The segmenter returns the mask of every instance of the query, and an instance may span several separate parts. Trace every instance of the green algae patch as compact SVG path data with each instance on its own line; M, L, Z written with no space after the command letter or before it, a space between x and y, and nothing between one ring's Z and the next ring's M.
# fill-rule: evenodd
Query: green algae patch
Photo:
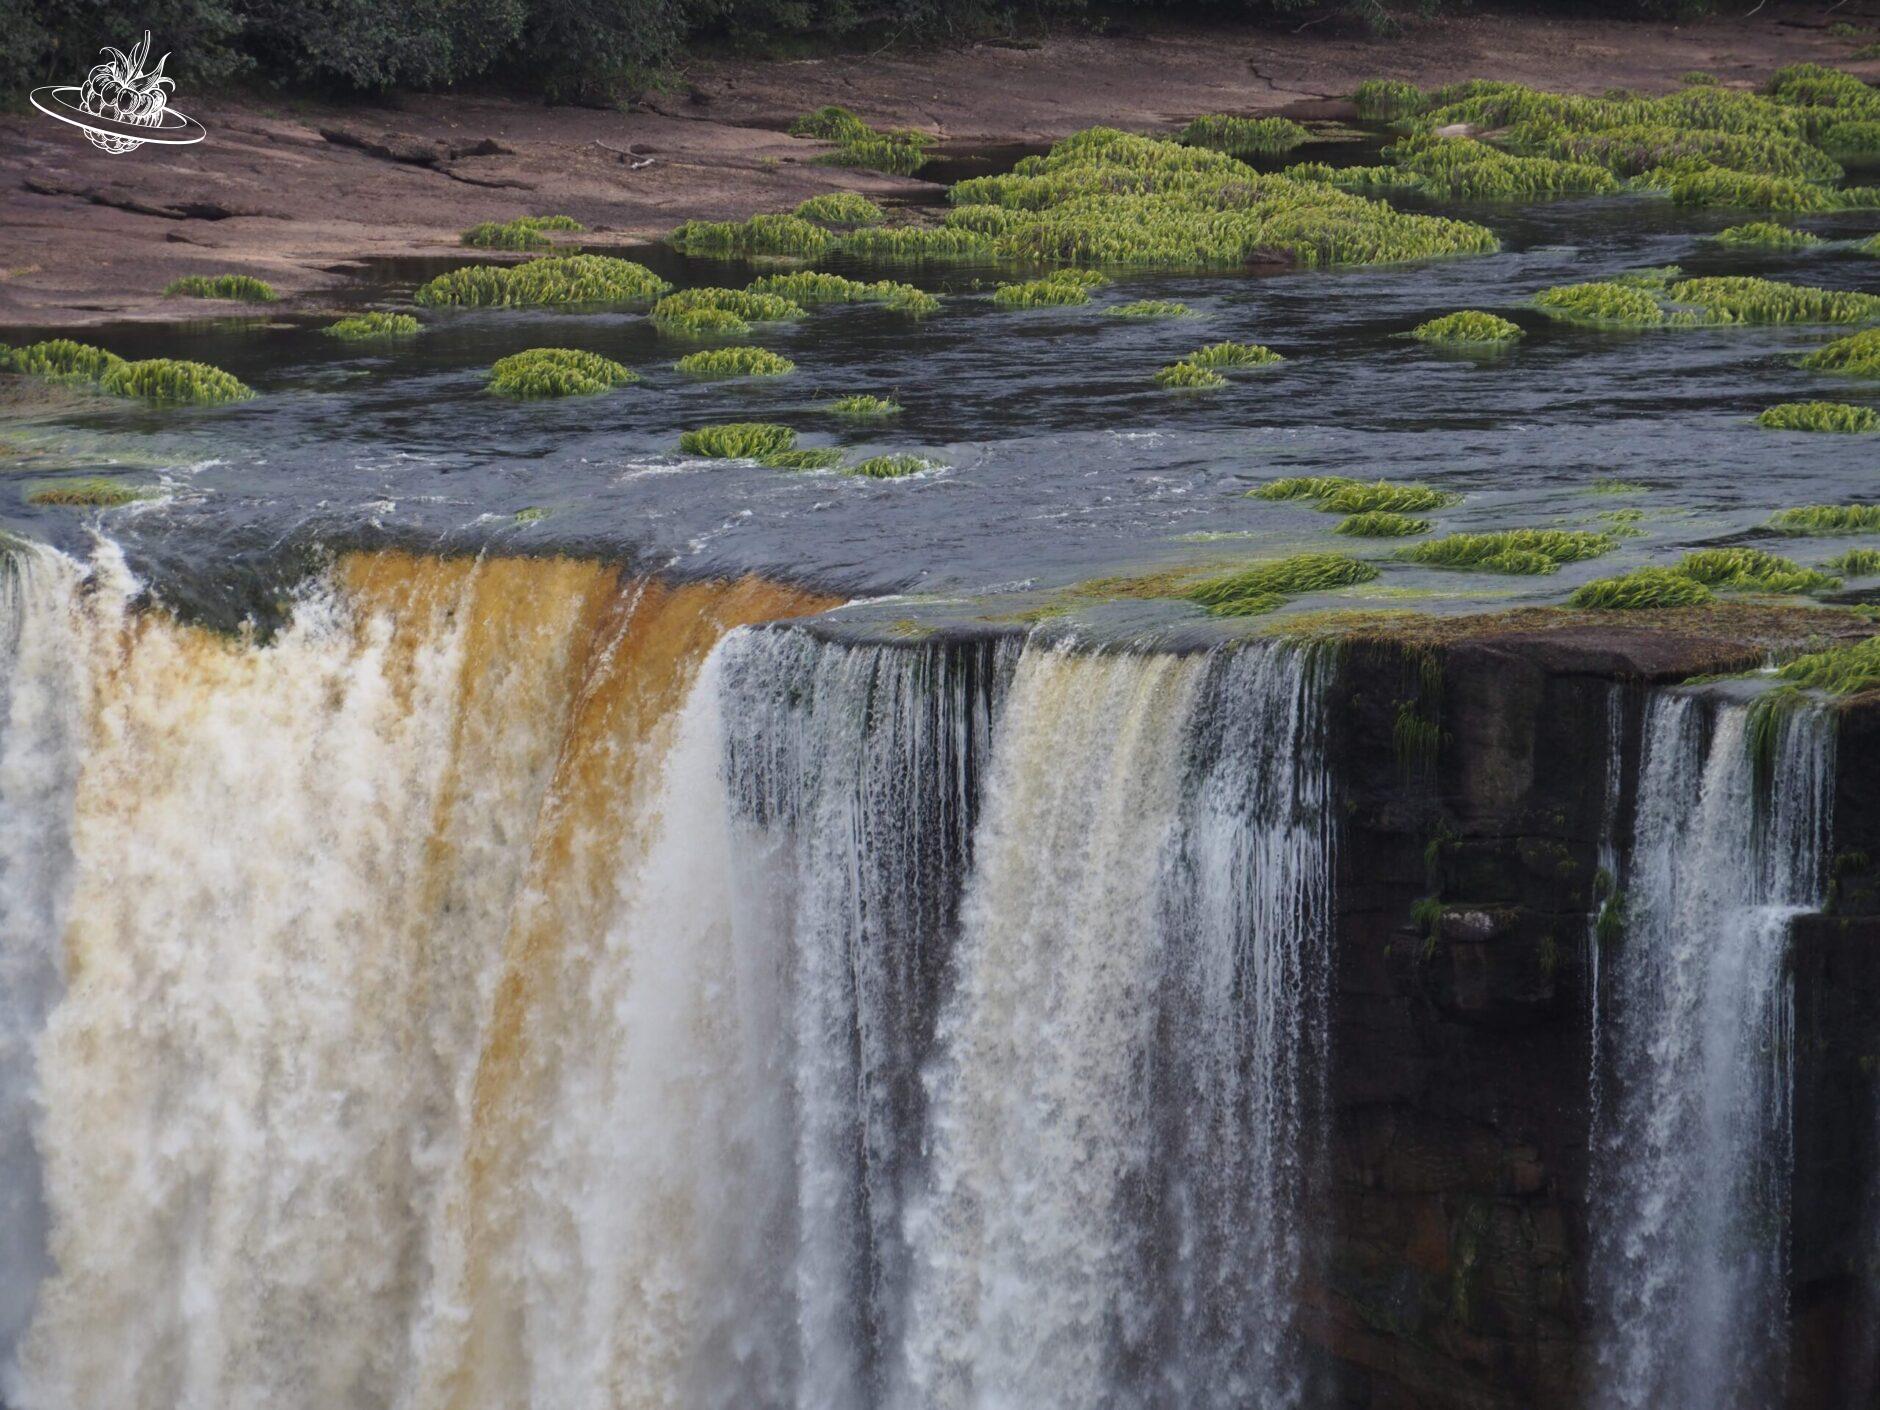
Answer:
M1139 300L1106 308L1103 313L1115 317L1145 320L1152 319L1193 317L1195 312L1187 305L1176 301L1160 300Z
M1508 344L1524 336L1522 328L1511 321L1483 311L1462 310L1424 322L1410 332L1412 338L1428 343L1453 346L1487 346Z
M513 265L472 265L440 275L418 288L412 298L421 306L510 307L629 303L654 299L672 287L644 266L627 260L593 254L540 258Z
M97 384L107 371L123 362L120 357L96 346L59 337L0 352L0 366L10 371L65 384Z
M890 398L869 394L851 394L836 399L828 403L826 408L831 414L853 420L874 420L901 414L902 406Z
M1285 360L1281 355L1262 345L1246 343L1221 342L1200 348L1189 354L1182 361L1204 367L1244 367L1269 365Z
M886 214L880 206L859 193L843 191L827 193L806 199L795 208L793 214L799 218L824 225L863 226L879 224L886 219Z
M562 348L533 348L507 356L493 364L488 385L492 392L520 399L539 399L596 394L640 380L637 374L624 366L593 352Z
M1643 568L1628 574L1593 580L1575 589L1567 600L1570 607L1604 611L1617 610L1631 611L1695 606L1712 600L1712 590L1701 582L1675 570L1663 568Z
M793 136L839 142L867 136L874 131L871 126L850 109L839 105L828 105L810 112L800 115L789 124L787 131Z
M1334 527L1334 532L1344 535L1358 537L1406 537L1428 532L1431 527L1431 521L1388 510L1374 510L1352 514Z
M1478 200L1533 200L1541 197L1615 193L1621 185L1611 171L1592 162L1545 156L1516 155L1469 136L1445 137L1425 134L1413 136L1384 149L1383 158L1400 171L1415 177L1420 190L1452 198Z
M1573 323L1606 328L1644 329L1665 326L1666 315L1658 300L1648 289L1615 281L1593 281L1579 284L1550 287L1535 295L1534 304L1551 315Z
M417 335L422 327L418 319L408 314L385 311L371 311L365 313L343 317L320 331L324 334L344 341L366 341Z
M1321 500L1339 490L1364 483L1351 477L1329 475L1322 476L1284 477L1267 483L1247 492L1248 497L1282 501L1301 500Z
M1880 505L1851 505L1829 506L1818 505L1782 509L1772 516L1769 527L1780 533L1802 536L1828 536L1880 531Z
M1210 114L1193 119L1179 133L1176 140L1185 146L1207 148L1236 156L1281 154L1309 141L1311 134L1300 123L1281 117L1248 118L1221 114Z
M1866 640L1803 655L1778 668L1775 674L1785 682L1798 688L1816 690L1833 695L1849 695L1880 689L1880 637L1871 637Z
M1839 579L1807 568L1791 560L1763 550L1746 547L1734 547L1695 551L1684 556L1671 570L1706 586L1720 591L1746 591L1788 594L1809 592L1839 586Z
M1586 493L1598 495L1622 495L1649 492L1650 487L1641 483L1628 481L1617 478L1603 478L1594 481L1586 487Z
M731 258L750 256L795 256L810 259L830 251L839 238L821 225L792 214L761 214L740 222L728 221L691 220L682 224L668 238L668 242L683 253L708 257Z
M722 423L686 431L681 434L679 446L682 453L721 459L761 459L791 450L795 446L796 432L789 427L773 423Z
M1170 390L1209 390L1224 387L1228 379L1216 369L1188 361L1180 361L1163 367L1155 373L1153 379L1157 386Z
M750 324L796 320L804 316L806 311L800 304L778 294L717 287L696 287L665 295L653 305L650 315L655 324L674 331L705 332L732 331L722 319L698 318L699 314L726 314L746 331Z
M782 449L759 457L759 463L766 467L801 472L827 470L839 467L845 458L842 451L832 448Z
M1381 480L1373 483L1358 482L1336 486L1321 495L1314 496L1316 508L1324 512L1342 514L1359 514L1375 512L1406 513L1422 512L1448 507L1461 501L1460 495L1416 483L1395 483Z
M702 379L726 379L750 377L772 377L786 375L795 370L795 364L789 359L770 350L749 346L735 346L694 352L678 360L674 367L682 374Z
M924 134L902 131L876 133L842 142L836 151L814 158L818 164L873 170L893 175L912 176L926 161L926 149L933 140Z
M173 280L163 291L164 297L187 297L245 302L275 302L279 296L267 282L248 275L221 274L212 276L192 275Z
M98 381L99 388L109 394L142 399L161 404L213 405L252 399L255 392L230 373L206 364L190 361L160 358L133 362L119 362L106 369Z
M35 482L26 487L25 501L35 505L98 508L118 507L154 497L161 492L154 488L127 484L119 480L100 477L54 479Z
M902 453L878 456L865 459L848 468L848 474L873 479L900 479L928 470L944 468L940 462L916 455Z
M484 221L462 232L459 243L469 247L525 251L546 249L552 245L548 231L579 232L585 228L581 223L565 215L543 217L525 216L506 222Z
M1601 556L1617 545L1614 535L1590 530L1527 529L1457 534L1399 550L1399 559L1425 566L1513 574L1536 575L1553 573L1564 564Z
M857 230L842 240L842 251L852 256L886 262L920 262L958 260L991 259L996 253L995 240L974 230L944 226L884 226Z
M1805 369L1853 376L1880 377L1880 329L1871 329L1835 340L1800 359L1799 365Z
M1195 582L1179 595L1219 616L1258 615L1282 606L1289 596L1369 582L1380 575L1376 566L1343 554L1323 552L1299 554Z
M1781 403L1766 409L1757 418L1757 424L1764 429L1821 433L1864 434L1880 428L1880 414L1868 407L1820 401Z
M1856 548L1848 550L1823 565L1827 570L1848 578L1859 578L1880 576L1880 549L1864 548Z
M1005 283L997 285L992 300L1003 308L1027 308L1080 305L1090 302L1089 290L1079 282L1046 278L1020 283Z
M1785 283L1752 276L1721 276L1685 280L1672 285L1667 292L1672 302L1703 308L1712 322L1759 324L1798 323L1857 323L1880 317L1880 296Z
M1809 232L1772 222L1753 222L1726 228L1712 237L1715 242L1730 247L1786 251L1807 248L1825 243L1822 238Z

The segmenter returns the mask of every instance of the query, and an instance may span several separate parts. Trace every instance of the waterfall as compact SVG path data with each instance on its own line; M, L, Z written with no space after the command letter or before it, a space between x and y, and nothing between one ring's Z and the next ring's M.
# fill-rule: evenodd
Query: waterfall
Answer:
M1593 1297L1600 1324L1594 1403L1609 1410L1754 1410L1781 1402L1787 1332L1786 1257L1793 1002L1785 955L1790 919L1821 904L1833 754L1831 720L1807 707L1755 719L1752 707L1672 691L1654 697L1647 714L1622 937L1607 959L1603 1044L1611 1070L1594 1147L1591 1191ZM1753 721L1773 730L1773 738L1754 739Z

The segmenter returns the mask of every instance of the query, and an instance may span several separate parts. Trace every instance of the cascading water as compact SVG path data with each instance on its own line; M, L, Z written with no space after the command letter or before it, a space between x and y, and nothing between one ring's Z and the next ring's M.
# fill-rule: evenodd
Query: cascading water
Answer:
M132 607L136 588L107 550L89 570L53 554L11 555L1 582L0 811L0 1249L9 1257L0 1322L5 1401L20 1410L734 1407L1289 1406L1309 1394L1294 1316L1322 1163L1331 840L1318 656L1275 646L1185 657L941 641L870 647L739 625L818 609L821 599L757 582L666 587L588 563L366 555L341 560L266 646L228 639Z
M1622 938L1607 957L1601 1047L1609 1076L1592 1154L1593 1292L1600 1341L1592 1402L1609 1410L1754 1410L1780 1403L1787 1335L1786 1269L1793 1001L1785 956L1791 918L1821 905L1833 755L1832 720L1811 708L1771 712L1772 738L1753 740L1752 707L1676 691L1653 698L1647 715Z

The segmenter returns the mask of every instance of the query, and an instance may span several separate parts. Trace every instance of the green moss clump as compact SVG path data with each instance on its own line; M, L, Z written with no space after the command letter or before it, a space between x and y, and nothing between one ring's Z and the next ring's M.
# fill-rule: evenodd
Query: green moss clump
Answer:
M1245 343L1221 342L1198 349L1187 356L1183 361L1205 367L1238 367L1267 365L1281 362L1285 358L1263 345Z
M1387 510L1375 510L1352 514L1334 527L1334 532L1344 535L1362 537L1404 537L1428 532L1431 527L1430 521Z
M1717 233L1713 238L1718 243L1731 247L1782 250L1794 250L1822 244L1823 240L1812 233L1777 223L1764 221L1732 226Z
M1134 319L1148 319L1195 316L1191 307L1179 302L1163 300L1142 300L1112 306L1104 310L1106 315Z
M536 250L549 248L552 243L545 232L554 231L578 232L584 229L581 223L564 215L542 217L526 216L507 222L482 222L463 232L460 238L464 246L513 250Z
M123 358L95 346L61 338L44 341L0 352L0 366L7 370L63 383L96 383L112 368L122 364Z
M1596 281L1545 289L1535 296L1535 304L1547 312L1572 322L1602 327L1647 328L1664 326L1666 315L1653 294L1645 289L1612 281Z
M1511 342L1523 337L1523 330L1513 322L1485 312L1464 310L1427 321L1412 330L1411 336L1421 341L1452 345L1485 345Z
M822 226L793 214L762 214L741 222L690 220L678 227L667 241L683 253L705 257L732 258L757 255L817 257L834 247L837 237Z
M1249 118L1218 114L1196 117L1181 130L1176 140L1187 146L1208 148L1238 156L1283 153L1310 140L1310 134L1302 125L1282 117Z
M1323 552L1300 554L1199 581L1181 595L1220 616L1254 615L1272 610L1293 594L1326 590L1370 581L1380 576L1377 567L1343 554Z
M1789 559L1756 548L1736 547L1704 550L1689 553L1674 566L1674 571L1714 589L1779 593L1800 593L1838 586L1839 579L1807 569Z
M1826 569L1849 578L1859 578L1880 576L1880 550L1869 548L1857 548L1848 550L1825 564Z
M683 432L678 446L683 453L722 459L761 459L779 454L794 448L797 433L789 427L773 423L722 423Z
M1424 512L1449 506L1459 502L1461 496L1421 484L1380 481L1373 483L1354 483L1338 486L1317 497L1316 507L1325 513L1358 514L1379 511L1398 513Z
M247 302L274 302L278 296L273 287L263 280L248 275L223 274L212 276L191 275L172 281L163 291L165 297L179 296Z
M828 404L826 409L832 414L847 418L861 420L876 419L899 414L903 407L890 398L867 394L851 394L836 399Z
M766 467L794 471L816 471L837 468L842 464L844 456L841 450L832 448L807 448L782 450L759 457L760 463Z
M895 479L902 478L931 469L941 468L940 463L916 455L906 454L889 454L865 459L850 467L847 473L867 478L880 479Z
M796 217L826 225L865 226L880 224L887 216L880 206L859 193L841 191L822 194L805 200L794 209Z
M1617 541L1612 534L1580 530L1518 529L1495 532L1456 534L1400 550L1399 558L1426 566L1520 574L1544 574L1556 571L1562 564L1597 557L1611 550Z
M744 325L792 320L804 317L805 311L801 305L778 294L716 287L695 287L667 295L653 305L650 318L659 326L703 332L728 331L688 320L688 316L704 310L730 315Z
M884 261L932 261L970 259L990 260L996 252L994 239L976 231L954 227L898 226L857 230L843 240L843 250L854 257Z
M1801 656L1777 669L1777 676L1797 688L1820 690L1837 696L1860 693L1880 688L1880 636L1855 643Z
M1568 605L1577 608L1608 610L1637 610L1693 606L1711 600L1711 590L1701 582L1674 570L1662 568L1645 568L1623 575L1593 580L1575 589L1568 599Z
M1020 283L1003 283L996 287L993 297L995 303L1008 308L1028 308L1087 304L1090 300L1089 290L1079 283L1048 278Z
M674 365L682 374L699 378L720 379L782 376L794 371L795 365L791 360L769 350L750 346L736 346L699 351L680 358Z
M1227 380L1224 375L1212 368L1188 361L1181 361L1161 367L1154 375L1155 384L1166 389L1183 390L1216 389L1226 385Z
M1248 492L1248 497L1286 501L1305 499L1321 500L1342 489L1363 483L1350 477L1338 476L1310 476L1306 477L1286 477L1269 482Z
M1419 113L1426 107L1426 99L1421 89L1406 81L1373 79L1360 83L1352 96L1360 118L1369 121L1393 121Z
M1880 296L1785 283L1756 277L1732 276L1689 279L1672 285L1667 294L1674 302L1703 308L1710 321L1740 323L1853 323L1880 317Z
M853 111L838 105L829 105L802 115L792 121L787 129L790 135L829 141L843 142L872 135L873 129Z
M416 318L408 314L385 311L371 311L341 318L321 331L326 335L347 341L370 340L414 335L421 331L421 325Z
M472 265L436 277L415 291L414 301L421 306L505 307L628 303L656 298L672 287L644 266L631 261L598 255L574 255L536 259L510 266Z
M1838 506L1806 506L1780 510L1770 519L1770 527L1779 533L1807 536L1824 536L1870 532L1880 530L1880 505L1842 505Z
M28 487L25 497L28 503L36 505L101 508L116 507L153 497L158 492L151 488L130 485L118 480L100 477L86 477L40 481Z
M1871 432L1880 427L1880 414L1868 407L1818 401L1777 404L1763 411L1757 418L1757 424L1766 429L1796 431L1858 434Z
M1870 329L1835 340L1802 358L1799 365L1806 369L1855 376L1880 377L1880 329Z
M622 365L595 353L565 348L533 348L504 357L493 364L488 386L492 392L523 399L549 398L596 394L639 380L638 375Z
M255 392L226 371L198 362L160 358L134 362L118 362L107 369L99 379L98 387L109 394L139 398L163 404L190 404L211 405L252 399Z

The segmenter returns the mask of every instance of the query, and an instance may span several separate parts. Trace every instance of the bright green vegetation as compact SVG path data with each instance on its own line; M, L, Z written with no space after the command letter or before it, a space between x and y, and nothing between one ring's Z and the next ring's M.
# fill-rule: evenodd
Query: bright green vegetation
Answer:
M713 257L735 257L761 255L816 257L829 250L839 238L823 227L795 214L762 214L741 222L697 220L686 221L668 237L669 243L686 254Z
M898 226L867 228L855 231L843 239L841 247L845 253L862 258L899 261L933 261L955 259L991 259L996 253L993 239L976 231L957 227Z
M1212 368L1186 361L1180 361L1163 367L1154 374L1154 382L1165 389L1184 390L1215 389L1226 385L1226 377Z
M0 353L0 366L7 370L63 383L96 383L113 367L124 361L116 355L95 346L61 338L39 342Z
M211 405L251 399L255 392L226 371L198 362L160 358L133 362L117 362L105 370L98 383L101 390L114 395L141 398L158 403Z
M1690 70L1680 75L1680 82L1688 86L1715 86L1719 81L1715 75L1707 71L1697 70Z
M1610 275L1605 282L1628 287L1662 291L1683 277L1684 271L1680 265L1665 265L1624 271Z
M1688 279L1672 285L1667 296L1675 303L1702 307L1712 322L1749 323L1853 323L1880 317L1880 296L1785 283L1755 277L1733 276Z
M1283 361L1283 357L1263 345L1222 342L1203 347L1189 354L1183 361L1205 367L1238 367L1267 365Z
M580 232L586 227L566 215L545 216L525 216L506 222L482 222L463 232L460 238L464 246L513 250L536 250L548 248L552 244L546 232L555 231Z
M800 305L835 302L877 302L897 311L920 315L936 311L940 306L938 299L911 285L886 280L870 282L815 271L795 271L759 277L747 286L750 293L776 296Z
M1819 690L1834 695L1848 695L1880 688L1880 636L1802 656L1778 668L1776 675L1796 688Z
M384 311L371 311L342 318L320 331L329 336L348 341L368 340L415 335L421 331L421 325L416 318L408 314Z
M795 208L794 213L798 218L826 225L864 226L879 224L886 218L885 212L875 203L859 193L843 191L827 193L806 199Z
M1247 616L1268 612L1283 604L1288 596L1315 591L1321 591L1371 581L1379 576L1379 570L1369 563L1338 553L1318 552L1299 554L1197 582L1181 595L1220 616Z
M1334 527L1334 532L1345 535L1361 537L1405 537L1427 532L1431 527L1430 521L1387 510L1375 510L1352 514Z
M832 448L783 449L760 457L760 463L766 467L794 471L814 471L832 469L842 465L844 456L841 450Z
M917 132L876 130L846 107L830 105L799 117L789 127L790 134L838 143L838 150L815 160L825 164L874 169L909 176L925 161L924 150L933 139Z
M1547 288L1535 296L1535 304L1545 311L1568 321L1595 326L1622 328L1648 328L1664 326L1667 315L1651 292L1637 286L1610 281L1595 281Z
M1835 340L1800 359L1800 365L1805 369L1857 376L1880 377L1880 329L1871 329Z
M1826 563L1824 567L1830 571L1851 578L1880 576L1880 550L1869 548L1855 548L1847 551Z
M1710 588L1685 574L1667 568L1644 568L1624 575L1592 580L1575 589L1566 601L1571 607L1610 610L1637 610L1693 606L1709 601L1712 596Z
M549 398L597 394L639 380L637 373L594 352L562 348L534 348L507 356L494 363L488 385L491 391L522 399Z
M847 473L867 478L880 479L898 479L931 469L941 468L940 463L916 455L906 454L891 454L868 458L850 467Z
M903 408L890 398L867 394L851 394L837 399L827 404L826 408L831 414L857 420L876 419L899 414Z
M1248 492L1248 497L1285 501L1305 499L1320 500L1341 489L1363 483L1350 477L1340 476L1311 476L1307 477L1287 477L1271 481Z
M134 486L118 480L99 477L86 477L42 481L28 488L25 498L30 504L81 507L116 507L152 497L158 492L151 488Z
M1517 574L1543 574L1555 572L1562 564L1593 558L1612 550L1617 540L1611 534L1588 531L1525 528L1495 532L1455 534L1398 551L1400 559L1428 566Z
M1353 482L1332 487L1322 494L1314 496L1316 508L1324 512L1343 514L1360 514L1378 511L1401 513L1424 512L1450 506L1460 501L1461 496L1425 485L1412 483L1396 483L1380 480L1374 483Z
M1263 173L1225 153L1096 127L1066 137L1044 155L1025 158L1007 175L972 178L954 185L948 196L956 207L998 206L1029 217L987 238L993 254L1001 258L1180 269L1230 268L1282 256L1302 265L1381 262L1493 251L1499 245L1489 230L1465 221L1410 214L1320 181Z
M1677 204L1712 207L1738 207L1808 213L1853 209L1870 209L1880 205L1880 192L1868 187L1834 189L1791 178L1753 174L1714 166L1658 168L1637 178L1640 187L1663 191Z
M798 117L792 121L787 129L790 135L828 141L843 142L870 135L874 130L853 111L838 105L829 105Z
M1249 118L1218 114L1196 117L1181 130L1176 140L1186 146L1206 148L1240 156L1283 153L1310 140L1310 134L1302 125L1282 117Z
M165 298L178 296L248 302L274 302L278 297L273 287L264 281L248 275L222 274L213 276L191 275L172 281L163 291Z
M883 280L869 285L871 301L879 302L890 310L916 316L922 316L938 311L941 305L938 298L909 284Z
M1778 404L1763 411L1757 418L1757 424L1765 429L1833 433L1868 433L1880 426L1880 414L1868 407L1819 401Z
M421 306L511 307L635 302L655 298L672 287L641 264L608 256L574 255L535 259L511 266L472 265L438 276L419 288L412 297Z
M1111 316L1135 319L1149 319L1194 316L1192 308L1180 302L1163 300L1141 300L1108 307L1104 312Z
M789 427L773 423L723 423L682 432L679 445L682 453L722 459L759 459L780 454L794 448L797 433Z
M1781 510L1771 517L1770 527L1779 532L1807 536L1823 536L1880 531L1880 505L1845 505L1841 506L1806 506Z
M653 305L650 318L663 330L701 335L741 336L749 332L751 324L792 320L804 316L804 307L778 294L716 287L696 287L668 294Z
M1411 336L1421 341L1452 345L1487 345L1511 342L1523 337L1523 330L1513 322L1485 312L1466 309L1427 321L1412 330Z
M993 297L995 303L1007 308L1028 308L1087 304L1090 300L1088 289L1079 282L1046 278L1020 283L1003 283L996 287Z
M1718 243L1731 247L1779 250L1795 250L1825 243L1821 238L1809 232L1772 222L1763 221L1728 227L1712 237Z
M1527 200L1545 196L1612 193L1619 189L1619 181L1608 169L1590 162L1546 156L1516 156L1474 138L1415 135L1386 148L1382 154L1399 172L1415 177L1419 189L1452 198L1471 199Z
M792 361L770 350L749 346L736 346L695 352L679 359L674 366L683 374L699 378L720 379L781 376L794 372L795 365Z
M1424 95L1416 85L1399 80L1368 80L1359 84L1352 97L1360 117L1368 121L1392 121L1417 114L1427 105Z
M1673 567L1675 571L1710 588L1726 591L1749 591L1775 593L1800 593L1838 586L1839 579L1806 568L1789 559L1756 548L1737 547L1695 551L1686 555Z
M1821 145L1832 156L1853 158L1868 158L1880 152L1880 121L1867 119L1837 122L1828 127L1821 135Z

